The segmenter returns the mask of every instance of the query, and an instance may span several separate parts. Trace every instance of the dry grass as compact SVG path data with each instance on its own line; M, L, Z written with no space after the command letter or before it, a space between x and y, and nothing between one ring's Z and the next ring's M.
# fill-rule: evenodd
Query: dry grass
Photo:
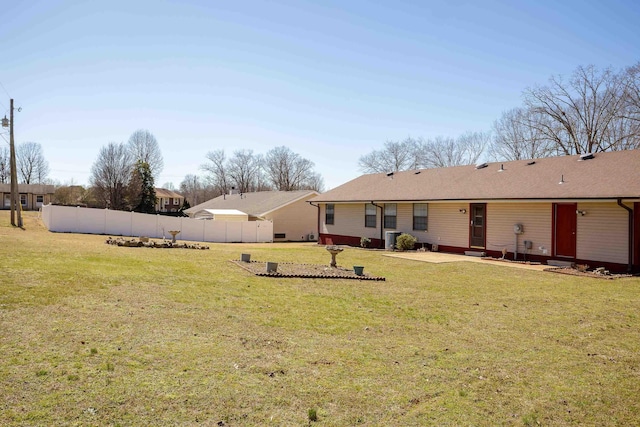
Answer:
M640 417L640 282L638 278L603 281L470 263L434 264L384 257L378 252L348 249L338 256L340 266L364 265L369 273L388 278L385 282L314 279L277 279L256 277L227 261L249 251L255 259L328 265L329 257L324 248L309 244L210 244L210 251L114 247L103 243L107 237L48 233L31 214L25 218L26 230L9 227L8 212L0 212L0 425L85 426L179 425L368 426L477 425L636 425Z

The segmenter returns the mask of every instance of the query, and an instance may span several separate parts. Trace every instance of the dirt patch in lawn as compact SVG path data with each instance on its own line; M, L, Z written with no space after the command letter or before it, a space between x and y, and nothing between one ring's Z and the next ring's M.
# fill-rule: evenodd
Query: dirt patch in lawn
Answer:
M257 276L289 278L307 278L330 279L378 280L385 281L384 277L373 276L363 272L361 275L356 274L354 270L341 267L332 267L324 265L310 264L284 263L277 263L277 271L267 272L266 262L262 261L256 261L244 262L240 260L231 260L231 262L248 271Z
M581 271L575 268L567 267L556 267L554 268L548 268L543 271L545 271L562 274L584 277L596 278L601 279L610 280L622 278L634 277L630 274L613 274L609 273L605 274L591 271Z

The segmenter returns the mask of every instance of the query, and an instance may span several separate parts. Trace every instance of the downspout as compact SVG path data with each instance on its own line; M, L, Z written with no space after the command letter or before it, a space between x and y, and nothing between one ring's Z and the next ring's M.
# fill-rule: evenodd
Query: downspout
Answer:
M317 208L317 234L318 244L320 244L320 236L319 238L320 230L320 209L319 205L314 205L313 202L309 201L306 202L315 207Z
M628 264L627 271L631 274L633 267L633 222L634 224L633 217L633 210L627 206L622 203L622 199L617 199L617 205L628 211Z
M380 232L380 248L382 249L384 248L383 241L384 241L383 237L384 214L384 210L383 206L378 205L372 201L371 200L371 204L379 208L380 208L381 213Z

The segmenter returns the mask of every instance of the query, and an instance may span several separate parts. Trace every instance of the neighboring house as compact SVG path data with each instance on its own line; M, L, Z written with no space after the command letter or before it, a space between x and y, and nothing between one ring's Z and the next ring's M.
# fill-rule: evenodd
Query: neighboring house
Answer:
M493 256L501 256L505 250L509 259L547 261L553 259L605 267L617 271L640 271L640 149L581 156L570 156L466 166L364 175L314 198L311 202L319 205L319 242L324 243L359 245L361 236L369 238L373 247L385 247L385 239L393 240L401 231L415 236L421 244L442 251L461 253L467 251L485 252Z
M207 219L222 221L236 221L246 217L249 221L266 220L273 222L274 241L300 241L315 240L317 236L317 208L306 202L318 195L316 191L309 190L289 191L270 191L247 193L238 193L232 189L231 194L220 196L186 210L185 213L194 218Z
M18 189L21 205L23 210L37 210L44 205L51 203L55 190L54 185L36 184L18 184ZM2 202L2 209L9 210L11 205L10 201L11 197L11 185L7 183L8 184L0 184L0 195Z
M173 191L161 188L155 188L156 196L156 212L178 212L183 205L184 201L184 197L177 193Z

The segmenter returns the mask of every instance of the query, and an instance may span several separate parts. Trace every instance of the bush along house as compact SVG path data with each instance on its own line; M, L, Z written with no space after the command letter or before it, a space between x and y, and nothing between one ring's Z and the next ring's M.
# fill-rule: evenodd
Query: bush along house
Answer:
M552 260L583 264L623 272L640 272L640 150L612 152L462 166L363 175L309 201L318 207L319 243L360 245L361 238L369 238L371 247L383 247L401 233L409 233L418 239L418 245L429 249L457 253L473 252L511 259L547 262Z

